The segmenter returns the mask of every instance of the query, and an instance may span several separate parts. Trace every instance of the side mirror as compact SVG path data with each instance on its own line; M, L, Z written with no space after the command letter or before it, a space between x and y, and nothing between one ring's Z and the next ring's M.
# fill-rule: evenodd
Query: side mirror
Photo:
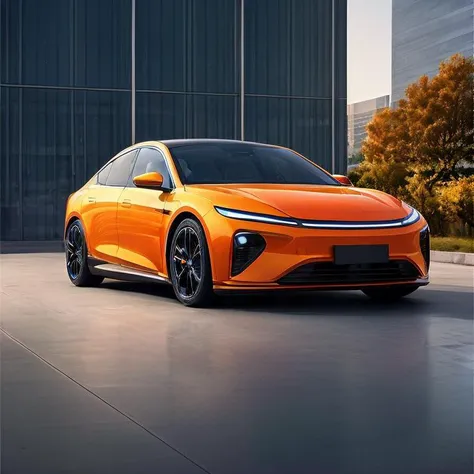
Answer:
M150 188L154 188L161 189L163 182L163 177L160 173L156 172L149 172L137 176L133 178L133 182L137 187Z
M337 181L346 186L353 186L353 184L347 176L341 175L333 175L333 176Z

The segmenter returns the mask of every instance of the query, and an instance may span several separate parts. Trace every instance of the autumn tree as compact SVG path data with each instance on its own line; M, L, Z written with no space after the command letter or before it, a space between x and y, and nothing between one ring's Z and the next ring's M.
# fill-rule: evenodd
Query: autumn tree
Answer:
M357 172L360 176L357 183L358 186L374 188L393 194L398 195L406 184L406 179L409 171L407 167L405 156L408 152L404 148L408 140L403 109L392 109L386 108L375 115L372 121L367 126L368 135L362 147L362 152L365 158Z
M474 114L473 110L474 72L474 59L457 54L439 65L439 73L430 79L425 75L406 89L406 98L401 100L396 108L386 109L376 115L367 128L367 137L362 148L365 161L360 170L361 176L359 185L370 185L397 194L402 190L410 177L418 174L417 182L426 188L426 194L431 194L433 188L438 183L457 178L460 163L474 163Z
M445 216L447 216L448 220L452 221L457 217L463 222L468 229L471 236L474 231L474 175L469 177L463 177L457 180L453 180L438 189L440 208Z

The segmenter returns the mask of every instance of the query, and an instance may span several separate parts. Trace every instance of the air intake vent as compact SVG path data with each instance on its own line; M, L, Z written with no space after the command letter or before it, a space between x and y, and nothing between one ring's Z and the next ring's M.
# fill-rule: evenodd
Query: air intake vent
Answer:
M297 268L278 280L278 283L282 285L334 285L339 284L343 285L408 281L414 280L419 277L419 273L416 267L408 261L402 260L395 260L387 263L359 264L347 265L336 265L332 262L323 262L306 264Z
M424 258L426 267L426 271L428 272L430 267L430 231L428 226L426 226L420 233L420 248Z
M234 236L233 245L232 265L231 276L235 276L244 270L259 257L265 248L266 244L265 240L260 234L245 232L240 232Z

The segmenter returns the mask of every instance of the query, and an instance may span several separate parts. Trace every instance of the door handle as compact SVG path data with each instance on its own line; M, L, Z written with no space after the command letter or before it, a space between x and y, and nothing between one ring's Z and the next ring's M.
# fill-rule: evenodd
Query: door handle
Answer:
M121 206L126 208L130 208L132 204L131 201L131 199L125 199L121 202Z
M90 203L94 203L96 202L96 198L94 197L89 196L88 198L88 202Z

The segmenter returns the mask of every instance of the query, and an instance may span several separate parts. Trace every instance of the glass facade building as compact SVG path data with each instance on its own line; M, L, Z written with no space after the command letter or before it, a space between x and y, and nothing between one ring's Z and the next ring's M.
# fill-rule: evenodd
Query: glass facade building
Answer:
M367 135L366 126L372 119L377 112L390 106L390 97L388 95L347 105L348 129L348 155L350 156L358 153L361 149L362 143L365 139Z
M123 148L138 141L198 137L242 139L285 145L294 148L329 170L346 172L346 0L0 0L0 241L62 239L65 203L69 194L78 188L106 161Z
M439 63L457 52L472 57L474 53L474 0L392 0L392 89L391 100L394 104L404 97L406 87L424 74L431 77L438 72Z

